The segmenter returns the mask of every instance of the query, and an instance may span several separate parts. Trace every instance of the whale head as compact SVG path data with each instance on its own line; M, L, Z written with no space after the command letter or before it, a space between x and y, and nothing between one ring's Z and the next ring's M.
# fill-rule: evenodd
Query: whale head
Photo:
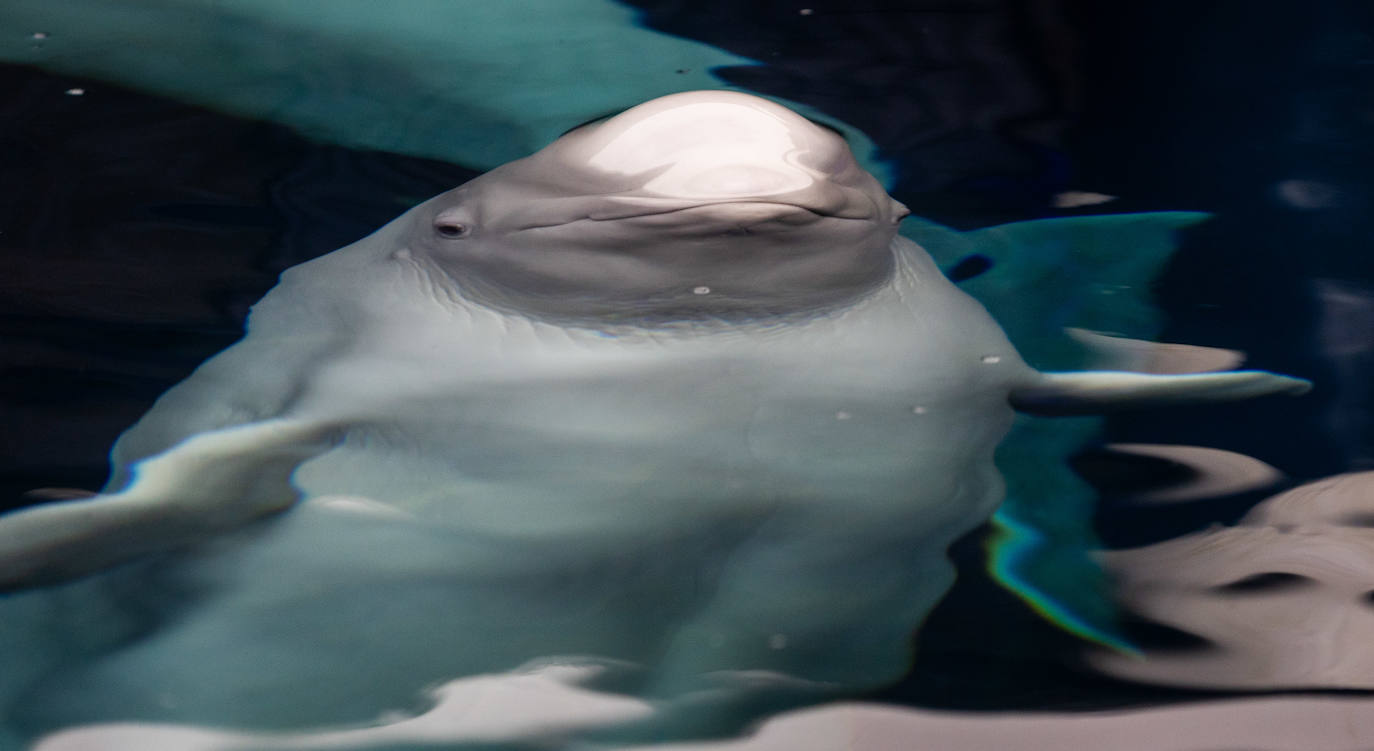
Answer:
M734 317L812 311L843 303L885 282L892 269L891 241L907 208L887 195L877 180L858 165L841 135L770 101L737 92L703 91L669 95L574 129L536 154L500 167L417 208L408 247L454 280L468 299L529 314L565 317Z

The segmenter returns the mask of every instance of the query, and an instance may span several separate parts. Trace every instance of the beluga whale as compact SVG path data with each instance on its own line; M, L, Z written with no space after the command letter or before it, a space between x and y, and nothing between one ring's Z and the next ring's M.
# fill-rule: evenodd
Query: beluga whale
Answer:
M631 722L656 739L736 728L775 709L879 687L900 677L910 664L911 637L954 579L946 548L991 515L1004 491L992 454L1018 411L1051 416L1306 391L1306 381L1254 370L1172 375L1119 372L1040 373L1025 363L984 307L949 281L921 247L897 233L908 210L857 164L841 135L769 100L735 91L699 91L665 96L571 130L545 148L420 204L359 242L290 269L251 312L246 336L168 392L114 446L109 484L93 497L49 502L0 516L0 615L23 607L32 617L6 620L6 642L64 656L0 677L3 724L20 738L100 722L194 723L251 730L316 729L410 711L433 685L550 660L590 661L612 676L602 689L653 701L654 712ZM72 636L74 611L101 632Z

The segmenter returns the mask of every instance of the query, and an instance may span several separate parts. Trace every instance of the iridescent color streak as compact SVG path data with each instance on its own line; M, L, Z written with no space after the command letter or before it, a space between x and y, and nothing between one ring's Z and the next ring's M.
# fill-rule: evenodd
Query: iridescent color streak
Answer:
M1022 577L1026 564L1044 545L1045 537L1038 530L1011 517L1004 508L996 513L991 520L993 531L985 544L987 553L987 570L994 580L1016 594L1036 612L1051 623L1071 634L1130 656L1144 659L1142 651L1119 634L1089 622L1074 612L1067 606L1049 597L1032 582Z

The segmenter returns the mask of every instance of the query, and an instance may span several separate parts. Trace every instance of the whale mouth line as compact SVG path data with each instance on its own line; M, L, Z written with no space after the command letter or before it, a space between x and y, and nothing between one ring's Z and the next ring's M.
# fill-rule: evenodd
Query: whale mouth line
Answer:
M708 221L729 223L796 225L809 224L822 219L838 219L851 221L868 222L875 218L872 207L863 207L837 201L818 201L778 199L756 196L743 196L697 201L653 199L649 201L625 201L602 207L579 218L597 222L662 219L667 220L677 216L698 216Z
M801 202L750 197L739 199L710 200L688 203L657 199L650 203L630 202L618 203L548 221L522 225L523 230L547 229L579 222L603 223L642 220L649 222L656 220L669 221L676 217L695 217L707 222L743 226L765 225L794 226L808 225L823 219L836 219L861 222L872 221L873 217L870 212L856 211L851 206L832 211L830 207L811 205Z

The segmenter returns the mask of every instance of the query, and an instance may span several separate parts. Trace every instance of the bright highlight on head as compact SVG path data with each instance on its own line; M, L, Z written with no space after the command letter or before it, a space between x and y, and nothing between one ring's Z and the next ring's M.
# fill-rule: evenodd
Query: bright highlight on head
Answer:
M643 190L679 197L741 195L763 196L805 189L818 180L812 171L799 164L796 157L806 146L798 142L796 125L768 107L750 103L708 101L682 105L621 123L621 115L605 125L620 132L587 160L590 167L626 175L663 170L643 186ZM788 112L791 119L800 119Z

